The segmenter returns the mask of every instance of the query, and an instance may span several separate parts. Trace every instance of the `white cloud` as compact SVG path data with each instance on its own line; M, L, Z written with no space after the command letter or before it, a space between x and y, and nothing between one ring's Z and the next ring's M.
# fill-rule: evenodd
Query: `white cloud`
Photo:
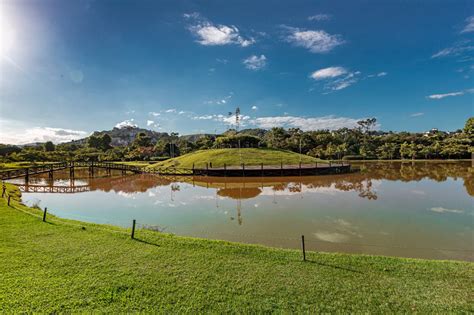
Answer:
M429 95L428 98L431 99L444 99L442 98L457 96L464 95L464 92L462 91L458 91L460 92L454 92L442 94L437 94Z
M261 117L250 120L250 123L258 127L268 129L275 127L295 128L299 128L306 131L311 130L318 130L325 129L334 130L346 127L349 128L353 128L357 126L357 122L364 118L357 119L342 117L327 116L319 117L312 117L282 116L274 116L272 117Z
M445 48L432 55L431 58L439 58L451 56L460 56L470 52L474 50L474 46L470 45L470 40L467 40L455 43L452 47Z
M336 77L335 79L327 81L325 85L325 89L327 90L336 91L344 89L358 82L360 73L360 71L354 71L356 72L352 72L348 73L342 77Z
M125 120L116 124L115 127L116 128L120 128L118 129L129 127L135 128L139 126L138 125L134 123L134 119L129 119L131 120Z
M420 112L416 113L414 113L409 116L411 117L419 117L424 115L424 113Z
M258 107L255 105L250 108L255 111L258 110Z
M185 18L192 20L193 24L189 28L193 35L197 37L197 42L202 45L209 46L214 46L234 44L246 47L256 42L254 38L245 38L241 36L238 27L231 25L230 26L224 25L215 25L197 13L192 13L190 14L184 14Z
M227 64L228 62L228 60L226 59L220 58L216 58L216 60L218 63Z
M464 21L466 21L466 25L465 26L461 32L461 33L474 32L474 16L470 16Z
M26 144L30 143L51 141L54 143L59 143L66 142L83 138L87 136L87 132L78 130L65 129L61 128L43 127L36 127L23 129L20 133L13 129L10 130L2 126L2 131L0 134L0 143L11 144Z
M172 108L165 110L165 113L176 113L176 109L175 108Z
M147 124L146 122L147 126L150 126L154 124L155 122L152 120L147 120Z
M449 209L442 207L431 207L433 208L429 209L430 211L438 213L464 213L464 211L463 210L453 209Z
M228 103L228 101L232 98L233 94L233 92L230 92L229 95L225 96L224 98L215 100L210 100L203 103L207 104L215 104L220 105Z
M312 234L317 238L323 241L335 243L341 243L345 242L349 240L349 236L346 235L341 233L335 232L330 232L320 231L322 232L317 232Z
M326 53L345 42L340 35L333 35L329 34L323 30L305 30L297 28L289 27L285 27L289 33L285 39L289 42L296 46L303 47L314 53Z
M204 115L200 116L196 116L191 119L198 120L210 120L214 118L216 116L214 115Z
M310 75L312 79L319 80L324 79L337 77L347 73L346 69L342 67L327 67L329 68L325 68L315 71Z
M221 115L217 115L215 118L215 120L222 122L228 125L236 125L236 115L226 116L228 117ZM245 126L247 125L247 121L251 118L250 117L245 115L241 115L240 114L239 119L240 126Z
M324 89L331 91L336 91L344 89L356 83L361 80L369 78L380 77L386 76L388 74L385 72L380 72L376 74L373 74L361 77L361 71L354 71L350 72L346 69L342 67L338 66L331 67L320 69L310 74L311 78L317 81L324 81ZM310 91L314 90L314 88L311 88Z
M327 21L331 19L331 15L327 14L317 14L315 15L309 16L307 19L310 21L319 21L317 22L323 21Z
M158 112L149 112L149 115L154 116L156 117L162 115Z
M255 55L253 55L247 58L243 61L243 63L247 69L254 70L259 70L265 67L267 58L263 54L259 56Z

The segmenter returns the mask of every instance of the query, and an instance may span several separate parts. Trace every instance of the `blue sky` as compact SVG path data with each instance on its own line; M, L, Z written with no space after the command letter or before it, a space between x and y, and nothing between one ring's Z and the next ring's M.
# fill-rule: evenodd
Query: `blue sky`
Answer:
M327 128L352 127L360 118L377 117L380 130L423 131L435 127L446 131L462 128L466 119L473 115L474 36L474 7L472 1L260 1L102 1L0 0L0 110L1 143L17 143L50 140L57 142L85 136L95 130L106 130L115 126L134 125L159 131L189 133L225 131L235 120L227 114L239 106L242 113L242 127L299 127L305 130Z

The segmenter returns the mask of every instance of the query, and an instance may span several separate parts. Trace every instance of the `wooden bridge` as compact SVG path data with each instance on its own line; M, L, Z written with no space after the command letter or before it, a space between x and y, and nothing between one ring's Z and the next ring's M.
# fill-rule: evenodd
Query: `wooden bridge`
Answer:
M21 192L30 193L74 193L87 192L91 190L89 185L66 186L56 185L35 185L19 184L15 184Z
M140 174L144 173L148 174L180 176L201 176L224 177L260 177L283 176L299 176L351 173L351 165L344 162L334 163L328 162L326 163L320 162L312 164L285 165L282 163L279 165L250 165L232 166L214 167L210 164L206 164L206 168L176 168L172 167L153 169L140 166L135 166L124 164L108 162L63 162L12 170L0 171L0 179L5 180L17 178L25 178L25 182L28 182L29 176L48 173L50 178L53 179L53 172L68 169L70 173L70 177L74 178L75 168L81 168L88 167L90 176L94 176L94 169L105 169L108 173L112 170L118 170L125 174L129 172Z
M59 163L53 163L39 166L35 166L13 170L0 171L0 179L5 180L17 178L25 178L25 180L29 180L29 176L43 174L48 173L51 178L53 176L53 172L61 170L69 169L71 177L74 177L74 172L75 168L82 167L88 167L89 171L93 176L95 167L96 168L106 169L108 171L115 170L119 170L124 173L128 172L137 173L143 173L145 168L141 167L124 164L113 163L107 162L61 162Z
M319 162L312 164L284 165L285 164L267 166L269 165L252 165L250 166L243 164L239 167L227 167L224 163L224 167L213 168L206 164L206 168L192 168L192 174L196 176L229 177L269 177L292 176L299 176L322 175L347 173L351 172L351 165L345 162L335 163L330 162L326 163Z

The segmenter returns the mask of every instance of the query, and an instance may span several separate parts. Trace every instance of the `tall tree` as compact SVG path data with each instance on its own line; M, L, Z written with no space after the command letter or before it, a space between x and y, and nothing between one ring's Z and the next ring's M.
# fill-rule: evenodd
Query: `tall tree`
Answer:
M44 143L44 151L48 152L52 152L55 151L55 145L50 141L48 141Z

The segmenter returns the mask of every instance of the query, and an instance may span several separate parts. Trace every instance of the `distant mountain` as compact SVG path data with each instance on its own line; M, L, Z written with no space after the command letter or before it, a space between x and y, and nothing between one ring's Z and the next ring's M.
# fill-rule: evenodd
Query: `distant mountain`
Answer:
M108 134L112 139L111 146L127 146L131 144L138 134L142 132L148 135L152 139L152 143L154 144L161 139L169 138L171 136L166 132L159 132L142 128L129 126L119 128L115 127L111 130L96 131L91 134L94 136L101 136L104 134ZM203 133L199 134L180 135L179 138L194 143L203 137L215 137L215 134L210 134ZM264 136L267 131L263 129L244 129L239 132L241 134L248 134L261 137ZM87 144L88 137L71 141L62 144L73 144L81 146ZM18 147L34 147L43 145L43 142L36 142L22 145L18 145ZM221 134L217 134L217 136L226 135L235 133L235 130L229 130Z
M158 132L146 129L135 127L128 126L126 127L118 128L114 127L112 130L96 131L91 135L96 136L101 136L104 134L108 134L112 139L111 146L126 146L132 143L133 141L139 133L144 133L152 139L152 143L156 143L160 139L169 137L169 134L165 132ZM82 140L86 142L87 138L78 141Z

